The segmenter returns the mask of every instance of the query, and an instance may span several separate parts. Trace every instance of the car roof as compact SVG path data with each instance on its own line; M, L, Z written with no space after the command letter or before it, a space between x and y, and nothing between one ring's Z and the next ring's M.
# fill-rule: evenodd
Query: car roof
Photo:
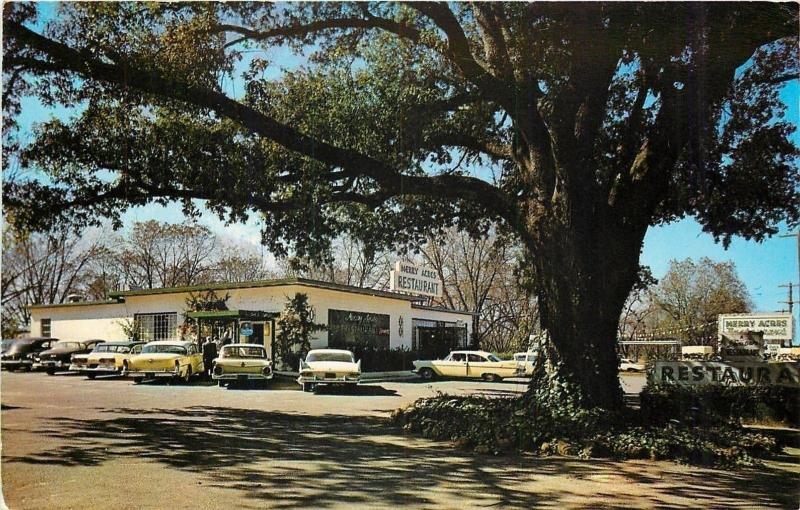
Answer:
M195 343L190 341L174 340L164 340L160 341L155 341L147 343L146 345L178 345L186 347L194 344Z
M223 349L235 347L257 347L264 348L264 345L259 344L243 343L231 343L233 344L228 344L224 346L223 345Z
M140 344L144 344L144 342L134 341L103 341L102 343L97 345L104 345L127 346L131 346Z
M30 343L37 341L60 341L60 339L52 337L24 337L26 338L7 339L13 342Z
M315 353L346 353L352 355L353 355L352 351L341 349L330 349L324 348L326 349L315 349L311 350L308 354Z
M459 350L457 351L452 351L451 354L456 353L474 354L478 354L486 356L493 354L491 353L486 351L474 350Z

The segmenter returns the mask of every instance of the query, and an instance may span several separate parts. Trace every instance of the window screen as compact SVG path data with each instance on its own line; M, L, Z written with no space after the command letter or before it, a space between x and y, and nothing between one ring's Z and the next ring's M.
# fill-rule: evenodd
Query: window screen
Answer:
M50 337L51 335L51 319L47 318L48 319L41 319L40 325L41 329L41 336L46 337Z
M177 312L170 313L134 314L134 320L139 327L140 339L146 342L161 340L173 340L177 339Z

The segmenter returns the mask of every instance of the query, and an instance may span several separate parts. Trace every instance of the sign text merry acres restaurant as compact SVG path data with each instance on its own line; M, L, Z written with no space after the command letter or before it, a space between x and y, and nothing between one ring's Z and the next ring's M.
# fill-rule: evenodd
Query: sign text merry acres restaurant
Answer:
M442 284L436 272L432 270L406 262L396 261L395 268L390 273L390 290L404 292L421 296L438 297L442 297Z

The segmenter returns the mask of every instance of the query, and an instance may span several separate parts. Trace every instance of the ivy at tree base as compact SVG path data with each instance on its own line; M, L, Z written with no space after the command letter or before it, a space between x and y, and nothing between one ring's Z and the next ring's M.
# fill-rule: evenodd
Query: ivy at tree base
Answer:
M494 454L525 452L541 455L560 455L593 458L673 460L683 463L724 467L753 465L779 452L782 448L776 439L766 434L749 431L737 423L705 422L671 420L645 422L646 413L629 409L614 413L599 409L580 409L568 404L560 405L550 400L533 403L532 393L519 397L493 397L440 395L419 400L407 408L396 411L390 421L408 432L418 434L430 439L452 441L456 446L474 449L477 453Z

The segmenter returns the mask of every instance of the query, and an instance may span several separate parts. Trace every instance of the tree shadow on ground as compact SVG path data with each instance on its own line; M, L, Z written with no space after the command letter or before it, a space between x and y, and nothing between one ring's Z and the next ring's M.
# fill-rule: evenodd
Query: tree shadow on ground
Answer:
M582 461L574 458L517 456L491 457L453 449L450 445L406 436L379 417L312 416L216 407L194 407L176 410L117 409L100 412L100 418L86 419L59 418L47 423L39 433L56 439L60 446L25 457L4 457L4 463L55 464L69 466L99 466L112 459L145 458L171 469L194 473L207 485L237 492L238 496L278 508L328 508L344 504L361 507L399 505L419 507L446 506L489 506L499 508L577 508L575 497L589 496L593 503L585 508L657 506L663 508L723 507L728 508L796 507L795 494L787 493L787 473L767 468L726 472L686 468L662 462L655 471L649 462ZM632 489L605 493L619 484ZM682 502L672 502L677 495Z

